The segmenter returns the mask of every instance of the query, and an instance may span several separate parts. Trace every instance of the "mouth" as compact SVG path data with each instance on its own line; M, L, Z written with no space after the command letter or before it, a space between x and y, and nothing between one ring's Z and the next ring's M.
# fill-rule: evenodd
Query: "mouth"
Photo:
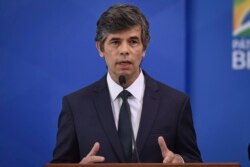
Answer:
M123 70L127 70L130 66L132 63L129 61L122 61L117 63L119 68Z

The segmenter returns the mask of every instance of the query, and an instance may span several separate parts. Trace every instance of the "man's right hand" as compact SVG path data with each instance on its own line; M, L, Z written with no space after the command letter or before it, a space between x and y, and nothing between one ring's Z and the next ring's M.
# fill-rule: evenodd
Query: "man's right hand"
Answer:
M98 152L100 148L100 144L97 142L96 142L89 153L88 154L88 155L81 160L79 164L87 164L91 163L104 162L105 158L102 156L97 156L97 152Z

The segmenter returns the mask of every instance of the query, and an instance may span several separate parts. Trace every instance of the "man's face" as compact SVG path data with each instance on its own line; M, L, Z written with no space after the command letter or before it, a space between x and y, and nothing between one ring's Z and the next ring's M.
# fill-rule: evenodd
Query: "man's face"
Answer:
M127 83L126 85L128 86L139 76L140 70L140 64L142 59L145 54L145 49L144 51L143 46L141 38L141 27L139 26L135 26L130 29L114 33L110 33L107 37L104 43L104 50L102 51L100 50L100 46L98 42L96 44L98 49L101 56L104 57L108 68L108 70L112 78L115 82L119 83L118 79L120 75L124 75L126 77Z

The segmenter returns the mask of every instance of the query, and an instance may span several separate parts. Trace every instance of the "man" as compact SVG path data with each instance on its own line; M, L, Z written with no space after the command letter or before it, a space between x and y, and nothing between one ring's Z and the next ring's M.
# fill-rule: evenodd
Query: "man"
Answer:
M147 74L141 70L140 65L145 54L150 38L148 21L138 8L132 5L124 4L120 5L113 5L101 15L97 23L96 39L96 46L100 55L106 62L108 71L103 78L91 85L75 92L63 98L63 107L60 115L58 127L57 142L53 155L53 162L89 163L104 162L110 163L125 162L157 162L170 163L201 162L201 156L196 141L195 131L193 125L191 109L188 96L161 83L153 79ZM129 149L133 150L131 155L127 153L123 140L120 136L120 125L122 117L119 117L124 99L119 96L120 92L124 92L123 87L128 91L130 95L127 100L130 108L131 120L132 127L127 129L125 136L132 131L137 142L129 145ZM121 87L119 80L120 76L124 76L124 83ZM128 141L131 144L131 135Z

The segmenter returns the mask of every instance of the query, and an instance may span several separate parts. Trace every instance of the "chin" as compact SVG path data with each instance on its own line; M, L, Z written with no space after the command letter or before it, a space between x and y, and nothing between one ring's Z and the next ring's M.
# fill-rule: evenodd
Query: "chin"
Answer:
M120 75L124 75L126 77L131 75L132 73L128 71L122 71L124 72L120 72L119 75L120 77Z

